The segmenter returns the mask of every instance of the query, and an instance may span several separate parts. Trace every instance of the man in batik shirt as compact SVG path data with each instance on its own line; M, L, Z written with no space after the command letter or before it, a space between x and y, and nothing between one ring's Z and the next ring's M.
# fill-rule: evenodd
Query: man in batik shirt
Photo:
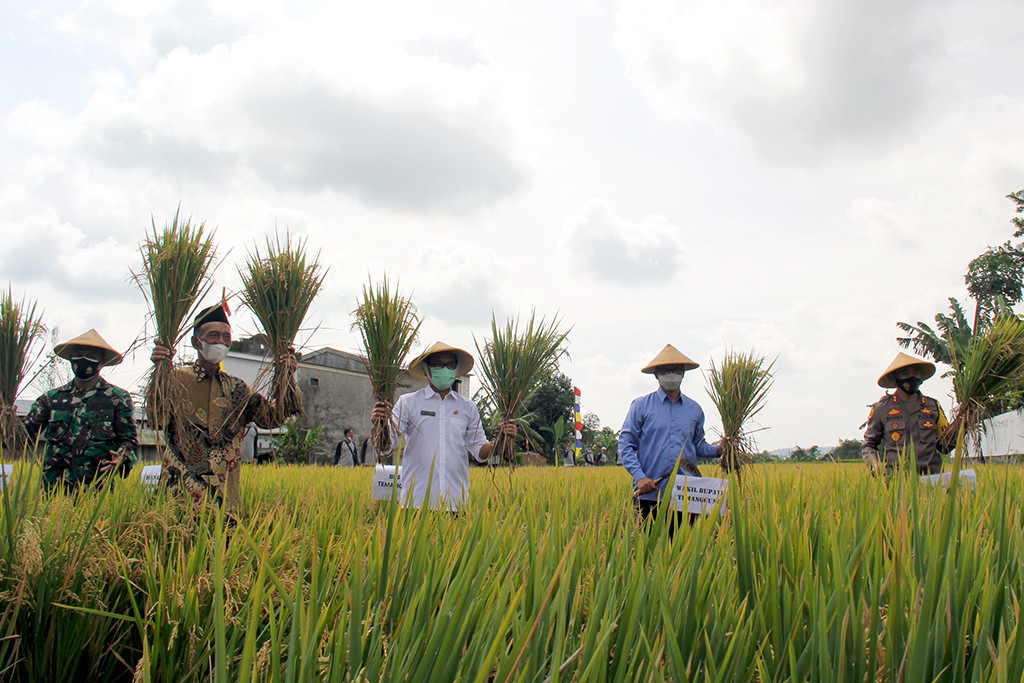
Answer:
M164 428L168 446L164 454L161 481L170 487L189 493L196 499L212 496L224 505L229 514L237 515L240 505L240 466L243 440L248 425L253 423L264 429L279 427L291 416L302 412L301 397L294 383L297 364L293 355L289 353L284 364L286 376L280 380L292 384L295 391L285 391L282 395L296 397L285 405L277 405L249 387L244 381L223 371L220 363L226 358L231 342L231 329L224 305L218 304L203 310L196 318L193 329L192 346L198 350L198 359L192 364L172 369L171 396L155 398L151 387L147 397L147 408L154 425ZM158 340L151 358L155 363L171 359L173 352Z
M24 423L31 439L41 437L47 441L42 474L42 485L49 490L59 485L67 491L85 487L110 472L126 475L136 461L137 435L131 398L127 392L105 381L100 375L100 368L121 363L123 356L114 349L94 329L54 348L55 355L71 362L74 379L66 385L46 392L34 402Z

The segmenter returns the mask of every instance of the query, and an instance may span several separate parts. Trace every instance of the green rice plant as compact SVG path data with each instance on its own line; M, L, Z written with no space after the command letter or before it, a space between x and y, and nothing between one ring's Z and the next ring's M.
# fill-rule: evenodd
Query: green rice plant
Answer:
M173 350L190 328L189 323L211 285L210 273L216 259L213 231L207 232L203 222L193 226L191 218L182 220L179 206L171 222L160 231L152 221L152 231L141 246L143 264L141 273L135 275L135 280L146 298L155 321L157 342ZM170 388L171 359L166 359L155 365L147 393L147 406L156 425L165 425L173 400Z
M41 312L37 315L37 303L23 298L20 303L15 301L10 284L7 292L0 291L0 451L10 454L17 453L25 438L24 428L17 416L14 405L21 384L35 359L31 349L46 331L41 321Z
M298 240L293 244L290 234L286 233L284 243L277 237L274 242L267 238L266 252L261 254L258 247L247 256L245 269L238 268L243 283L242 300L254 313L262 326L274 356L272 396L282 419L290 414L301 411L301 395L295 382L286 375L286 366L296 338L311 304L321 289L327 270L321 266L318 253L313 256L307 254L305 241Z
M724 472L734 472L739 476L744 465L752 462L750 454L756 450L752 434L745 425L764 407L774 379L772 372L775 360L768 362L765 357L755 355L753 351L746 353L731 350L727 350L720 366L716 367L712 360L708 378L708 392L722 419L722 437L726 448L719 461L719 465Z
M391 288L385 275L379 284L369 283L363 287L362 297L353 313L355 320L353 327L358 329L363 347L364 361L373 390L376 402L393 405L405 359L417 339L421 323L411 299L401 295L398 290ZM370 437L377 453L388 453L391 449L391 431L388 426L374 421Z
M558 317L549 322L532 312L527 322L521 326L519 319L510 319L500 328L492 315L491 336L482 346L474 339L480 361L480 377L484 388L499 416L499 422L514 421L521 427L525 424L522 418L527 404L542 383L548 379L557 371L559 360L567 354L565 343L570 330L560 331ZM514 439L499 431L492 453L503 463L515 464Z
M459 517L370 500L371 472L365 469L243 465L241 521L232 531L217 504L184 502L163 490L149 492L134 478L74 494L39 492L37 463L23 462L0 499L0 676L5 681L317 681L396 680L523 681L876 681L880 680L1017 681L1024 677L1024 644L1019 590L1024 581L1024 507L1018 503L1024 472L1013 466L979 469L976 492L921 486L912 475L879 482L859 464L778 464L745 472L744 486L729 490L729 507L743 513L705 516L669 535L667 507L648 529L633 518L629 475L620 468L517 468L513 495L478 483L490 473L473 469L470 501Z
M995 319L984 332L972 338L965 351L958 351L956 346L948 345L956 370L953 376L953 385L957 403L954 417L946 431L946 447L951 446L960 425L964 426L966 434L975 446L979 444L984 421L1003 404L1016 404L1024 393L1024 320L1014 314Z

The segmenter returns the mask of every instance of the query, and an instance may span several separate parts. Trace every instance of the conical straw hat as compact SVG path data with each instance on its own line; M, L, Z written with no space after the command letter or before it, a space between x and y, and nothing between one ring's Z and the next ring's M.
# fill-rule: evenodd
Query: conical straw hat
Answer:
M896 383L891 375L897 370L905 367L918 366L921 371L921 376L922 380L927 379L934 375L936 369L933 363L900 352L895 358L879 378L877 384L883 388L896 388Z
M667 344L647 366L642 369L642 372L648 374L654 374L655 369L660 366L673 365L682 365L686 371L692 370L698 368L699 364L683 354L670 344Z
M119 364L123 361L123 356L106 342L95 329L91 329L77 337L54 346L54 353L58 356L67 360L71 360L71 349L76 346L86 346L102 350L106 354L100 367Z
M443 342L437 342L409 363L409 372L410 376L426 381L430 381L425 366L425 361L432 354L446 351L454 353L457 359L457 365L456 376L466 376L474 366L474 359L469 353L462 349L451 346Z

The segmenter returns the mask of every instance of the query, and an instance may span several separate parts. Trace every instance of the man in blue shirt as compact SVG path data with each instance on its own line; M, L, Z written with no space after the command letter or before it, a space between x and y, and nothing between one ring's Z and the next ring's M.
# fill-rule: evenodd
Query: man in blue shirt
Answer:
M641 371L657 378L660 387L655 391L632 401L619 436L619 460L632 476L634 484L634 504L643 518L647 518L656 508L665 490L671 486L670 474L679 462L678 471L700 476L696 461L697 457L710 458L722 455L722 445L710 445L705 440L703 410L696 402L680 392L679 388L684 372L698 368L698 364L669 344Z

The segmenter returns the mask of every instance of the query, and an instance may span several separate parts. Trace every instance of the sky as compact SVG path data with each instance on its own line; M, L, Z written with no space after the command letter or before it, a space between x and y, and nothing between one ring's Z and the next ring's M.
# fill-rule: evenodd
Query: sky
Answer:
M134 280L146 231L166 225L177 209L215 231L220 257L212 289L239 290L238 264L274 231L304 237L330 270L299 341L303 347L359 351L351 314L363 286L386 275L413 299L423 319L421 348L439 339L472 351L489 333L491 317L558 316L571 331L564 371L582 391L582 409L618 430L632 399L657 387L640 369L669 342L703 366L685 377L681 389L703 406L710 439L721 425L702 372L733 348L775 359L773 390L757 421L760 448L823 445L861 436L868 406L883 394L875 381L898 351L896 321L931 321L951 296L966 297L963 275L972 257L1012 237L1013 204L1004 196L1024 187L1024 4L1013 0L629 0L548 0L354 3L260 0L52 1L5 0L0 12L0 279L44 309L44 321L63 341L95 326L116 348L138 348L105 377L133 389L145 378L153 328L144 296ZM932 378L923 389L953 408L949 382ZM260 331L250 314L236 310L236 336Z

